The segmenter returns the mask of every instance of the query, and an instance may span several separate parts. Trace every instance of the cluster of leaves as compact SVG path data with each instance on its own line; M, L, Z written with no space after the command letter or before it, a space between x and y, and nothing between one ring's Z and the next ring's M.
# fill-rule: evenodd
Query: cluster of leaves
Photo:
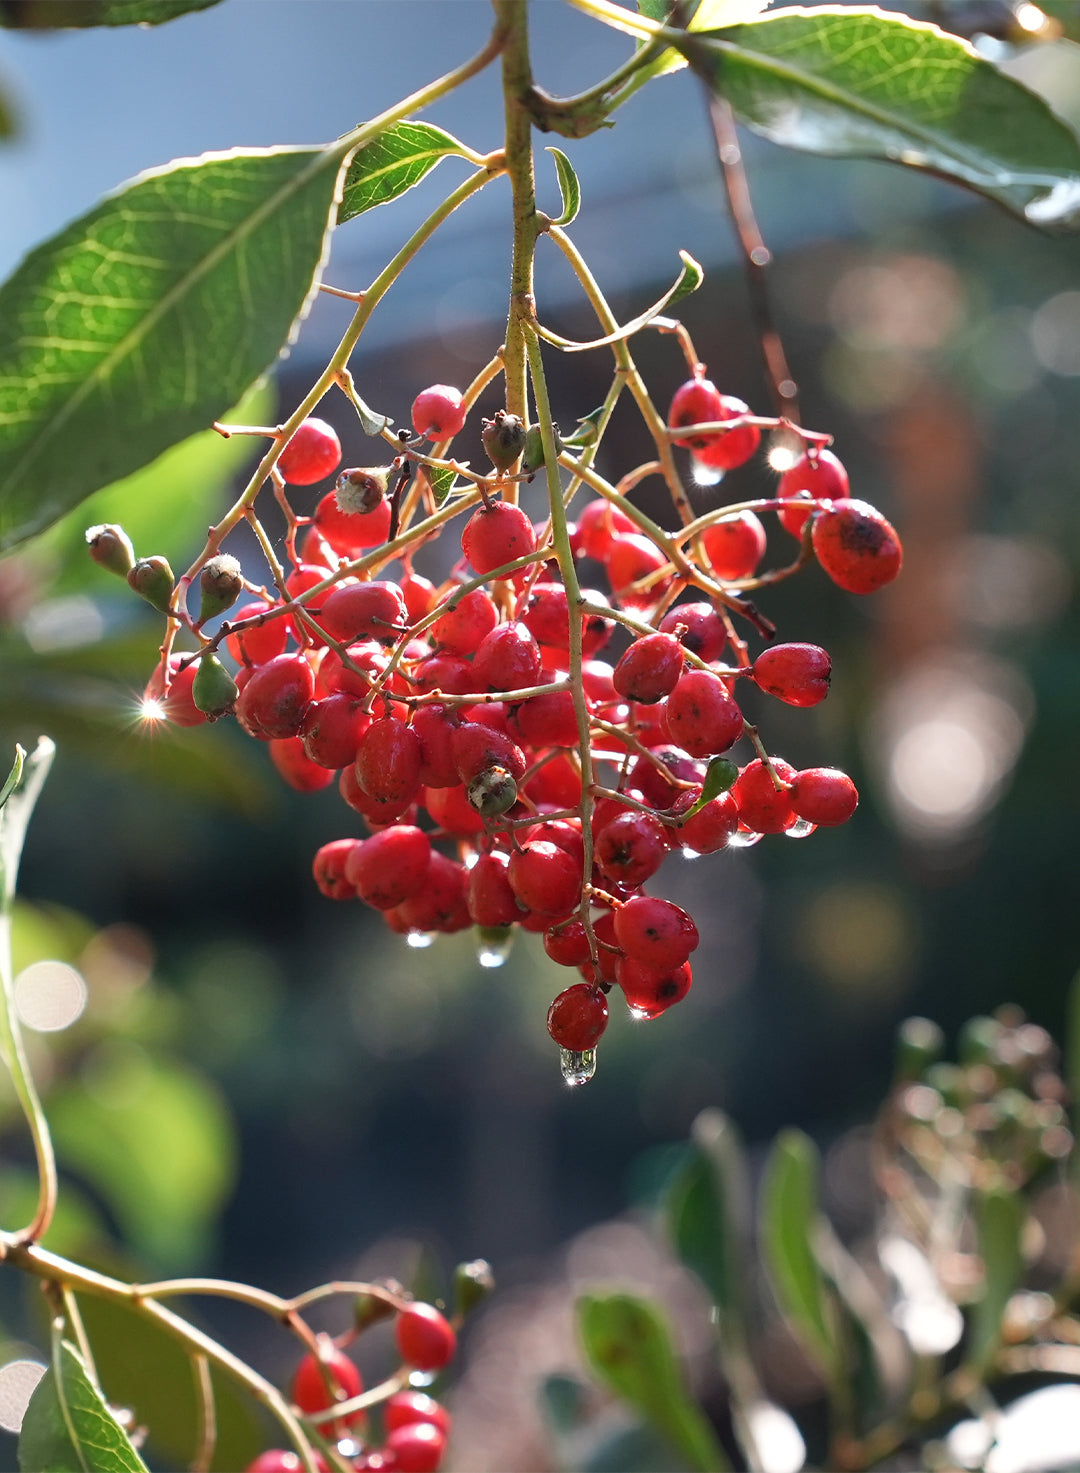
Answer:
M915 1455L918 1466L946 1466L943 1438L974 1407L986 1416L985 1447L993 1445L996 1412L1030 1389L1033 1375L1051 1378L1076 1368L1077 1284L1070 1242L1048 1242L1044 1228L1047 1197L1064 1191L1076 1213L1078 1160L1063 1104L1068 1095L1049 1036L1012 1007L965 1025L958 1064L941 1062L941 1031L926 1019L910 1019L901 1029L896 1079L873 1130L871 1153L877 1191L874 1233L851 1248L842 1243L821 1208L821 1162L815 1144L801 1132L786 1131L771 1146L753 1213L749 1168L733 1124L714 1109L698 1117L683 1162L671 1178L659 1222L670 1247L708 1292L717 1364L725 1386L727 1434L720 1438L685 1382L664 1313L648 1299L624 1292L589 1293L577 1302L578 1326L587 1361L600 1381L632 1410L637 1428L618 1432L620 1467L651 1466L658 1439L683 1469L729 1469L735 1449L750 1468L802 1465L792 1449L808 1443L812 1465L863 1470L899 1454ZM801 1427L768 1397L757 1361L769 1320L778 1311L801 1347L822 1391L800 1410ZM557 1438L582 1441L586 1399L559 1380L547 1387L548 1419ZM594 1434L588 1467L613 1467L611 1446ZM1069 1074L1075 1071L1078 1039L1066 1050ZM755 1274L752 1219L764 1281ZM1074 1034L1080 997L1079 978L1073 1004Z

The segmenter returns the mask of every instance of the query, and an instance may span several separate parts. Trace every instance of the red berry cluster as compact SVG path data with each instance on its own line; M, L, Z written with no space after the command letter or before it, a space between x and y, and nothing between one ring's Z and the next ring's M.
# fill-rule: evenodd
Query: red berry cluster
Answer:
M291 1398L296 1410L316 1427L358 1473L438 1473L451 1429L451 1418L443 1406L429 1395L407 1387L378 1399L382 1437L372 1430L361 1373L345 1351L327 1336L320 1336L318 1353L306 1353L295 1370L291 1385ZM428 1374L443 1370L455 1356L457 1342L454 1328L434 1305L409 1301L398 1306L394 1324L395 1342L402 1362L399 1382L415 1371ZM259 1455L245 1473L299 1473L302 1465L297 1453L273 1448ZM346 1409L339 1419L330 1419L322 1415L341 1404ZM328 1466L318 1455L315 1462L321 1471ZM360 1398L365 1404L353 1405Z
M475 925L496 953L511 926L541 933L548 956L581 975L553 1001L547 1023L572 1083L590 1076L612 988L620 988L633 1016L654 1019L687 994L698 932L682 908L642 890L672 851L708 854L776 833L799 835L848 820L859 800L850 777L826 766L798 772L767 750L736 698L742 680L793 706L812 707L827 695L831 661L825 649L802 643L771 644L753 659L733 621L744 617L759 635L774 632L748 599L768 542L758 511L773 511L801 544L794 570L812 556L844 590L868 593L896 576L903 554L895 531L873 507L849 497L845 469L816 433L802 432L805 454L781 477L775 498L709 512L676 535L666 534L614 490L583 505L574 525L530 518L515 497L545 459L539 430L502 411L485 422L482 439L495 473L480 477L444 456L468 416L460 391L435 384L412 405L415 436L385 434L398 451L388 467L345 469L305 518L291 512L284 564L273 588L253 585L215 544L176 589L164 558L137 561L119 528L92 529L91 554L200 639L198 651L165 655L146 691L167 719L185 726L231 713L249 735L264 742L286 783L309 792L333 783L370 832L328 842L314 856L315 883L332 900L360 899L383 913L390 928L418 940ZM668 436L713 468L730 471L755 455L762 429L741 401L719 393L699 366L673 397ZM277 463L279 500L288 508L287 485L313 485L340 467L340 445L330 425L309 417L283 445ZM467 508L456 567L439 588L413 569L412 553ZM440 505L431 494L433 466L467 476L463 493ZM255 595L209 638L202 624L232 605L245 588ZM608 589L580 588L578 562L601 570ZM202 592L197 619L185 607L194 575ZM751 746L740 766L725 756L744 738ZM617 628L630 646L604 659ZM236 664L232 675L218 657L223 646ZM410 523L427 498L428 520ZM443 458L421 454L426 437Z

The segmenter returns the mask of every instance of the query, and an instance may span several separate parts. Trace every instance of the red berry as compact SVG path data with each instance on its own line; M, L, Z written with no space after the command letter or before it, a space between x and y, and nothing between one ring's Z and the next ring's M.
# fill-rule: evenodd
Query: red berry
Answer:
M507 877L508 856L498 851L481 855L468 873L466 883L466 898L470 916L474 924L486 927L498 927L510 925L521 919L522 913Z
M603 875L615 883L635 887L643 883L658 870L668 852L666 832L660 820L651 815L635 810L626 809L601 828L597 834L594 847L595 860Z
M670 739L693 757L706 757L727 751L742 734L743 722L741 711L720 678L710 672L692 670L683 674L668 698L663 715L663 721Z
M664 770L680 782L702 783L706 771L700 762L688 757L684 751L665 745L658 745L650 749L663 764L663 769L645 756L636 757L629 770L629 782L639 790L639 797L658 810L666 810L672 807L685 790L678 787L666 774Z
M426 578L411 571L403 575L400 581L400 585L405 601L408 617L411 624L415 624L428 615L435 606L435 586Z
M607 570L613 593L622 605L628 608L648 609L660 600L669 585L669 579L654 582L646 589L638 589L633 586L642 579L666 566L668 562L666 555L647 537L637 533L621 535L613 539L606 562Z
M336 470L341 460L341 447L337 434L329 424L318 418L310 417L301 423L279 456L277 468L287 482L296 485L311 485Z
M327 769L340 770L354 761L360 737L370 724L371 718L362 708L361 702L356 696L346 692L337 692L311 703L305 712L299 734L306 755L313 762Z
M476 588L463 595L434 622L430 632L436 643L443 649L460 656L472 655L486 635L496 627L499 618L494 604L484 589ZM465 689L476 689L476 681Z
M302 1473L303 1465L298 1455L292 1451L273 1449L262 1453L246 1468L245 1473ZM325 1460L316 1454L316 1465L322 1470L326 1468Z
M451 932L464 929L471 924L465 897L466 873L463 866L437 851L432 850L429 870L421 890L397 907L393 913L404 921L407 930Z
M525 792L534 803L549 805L554 808L575 808L580 804L582 793L581 772L565 754L559 754L545 760L525 785Z
M666 900L645 895L633 896L614 913L614 931L619 945L627 956L657 970L669 970L680 966L698 946L699 938L697 928L690 916L678 906Z
M411 1389L397 1392L386 1401L383 1408L383 1421L388 1432L418 1423L428 1423L436 1427L445 1436L449 1436L451 1425L450 1415L440 1403L424 1393Z
M317 619L321 627L334 639L347 644L360 639L373 639L386 642L395 641L406 621L406 607L400 588L394 583L385 581L343 583L323 596Z
M723 621L709 603L698 602L677 605L668 612L661 621L659 627L660 631L674 635L685 648L708 664L719 660L723 652L727 636Z
M597 987L584 982L571 985L555 997L548 1011L547 1026L550 1036L560 1047L575 1052L583 1052L594 1047L606 1028L608 1019L608 1007L603 992Z
M535 550L536 536L532 523L520 507L500 501L476 510L463 529L461 542L463 553L477 574L482 576Z
M197 661L193 661L181 670L177 667L189 656L175 651L169 658L170 679L168 697L162 694L164 687L160 663L155 669L144 690L144 700L156 702L165 719L175 725L189 727L206 723L207 715L195 705L192 689L199 666Z
M437 384L419 393L412 405L412 422L416 434L435 440L451 439L463 428L467 415L460 390L452 386Z
M725 471L741 466L753 456L760 442L760 429L753 425L745 425L719 435L705 448L695 451L696 458L713 468ZM738 418L749 413L747 403L733 396L721 395L721 409L715 418L721 421Z
M413 798L401 800L381 800L366 793L358 781L354 764L341 770L338 781L339 793L346 804L364 817L369 827L375 830L397 822L410 815L413 808Z
M418 690L423 693L438 691L450 695L463 695L473 692L477 685L477 680L470 662L458 655L447 653L440 653L418 662L413 671L413 679Z
M580 741L572 693L567 690L533 696L514 708L514 722L524 741L536 748L553 747L577 747Z
M597 499L585 505L579 517L574 542L574 552L601 562L606 560L614 535L636 532L636 525L619 507L604 499Z
M300 792L314 792L325 788L333 781L334 775L333 771L312 761L308 756L299 737L292 737L271 739L268 744L269 755L279 774L290 787Z
M279 617L234 634L229 634L226 639L226 647L236 661L254 665L262 664L284 652L288 639L289 623L286 617ZM263 601L257 601L248 604L233 613L230 624L234 625L272 610L276 605Z
M291 1384L292 1399L302 1413L311 1414L332 1408L336 1403L360 1395L363 1390L362 1376L355 1365L344 1353L331 1346L320 1349L320 1355L306 1354L298 1366ZM334 1425L343 1427L359 1425L366 1421L366 1413L358 1412Z
M813 768L798 772L792 780L788 796L792 808L802 819L821 826L835 826L846 822L853 814L858 804L858 792L852 780L840 770L828 768Z
M383 803L408 803L419 791L422 756L419 740L414 731L398 718L391 716L374 721L360 739L355 760L356 775L362 790Z
M798 817L792 807L787 789L777 790L763 762L757 758L743 769L730 790L738 806L740 822L756 833L779 833L793 826ZM772 758L772 765L782 783L791 783L796 771L782 759Z
M828 693L831 670L831 658L825 649L811 644L793 643L774 646L757 657L752 668L753 678L760 688L788 704L799 707L811 707L824 700Z
M497 627L484 637L476 650L473 665L477 678L476 688L510 692L528 688L538 683L541 666L540 649L533 635L523 623L514 621Z
M450 787L426 789L424 795L424 804L433 821L448 833L460 837L466 837L484 832L484 821L476 809L470 804L464 786L459 783Z
M564 850L549 841L540 840L527 843L513 853L509 861L508 878L515 895L526 909L550 916L566 915L575 908L580 899L582 880L582 867Z
M383 1467L396 1473L437 1473L444 1453L446 1440L444 1433L431 1422L417 1422L399 1427L388 1434L385 1445L386 1457Z
M738 827L738 810L736 802L729 792L724 792L708 802L691 818L674 830L675 842L699 854L708 854L725 849ZM691 806L699 794L691 794L687 807Z
M716 575L721 581L732 581L752 577L766 549L766 532L760 520L753 512L747 510L707 527L701 535L703 545Z
M413 714L412 727L420 742L422 763L420 777L421 783L427 788L454 788L462 782L453 756L452 739L457 723L442 705L420 706Z
M322 894L331 900L343 900L357 897L355 888L346 878L345 869L348 858L358 841L351 839L341 839L325 844L316 852L313 862L313 873L316 884Z
M615 690L626 699L649 704L660 701L672 691L683 670L684 658L682 645L672 634L656 633L637 639L621 657L612 676Z
M319 501L314 514L314 525L330 548L341 557L350 559L358 557L368 549L382 544L387 540L392 512L389 501L383 499L369 512L347 511L341 507L336 492L329 492Z
M482 724L469 722L459 725L451 735L451 748L460 781L466 784L483 772L497 766L506 769L515 780L522 778L526 769L526 760L520 748L505 734Z
M249 735L261 740L277 739L294 736L299 732L307 708L314 696L315 678L311 663L301 654L282 654L254 669L239 695L235 708L237 718L241 726Z
M782 474L777 489L777 497L787 499L807 497L812 500L840 500L849 498L849 482L846 470L840 460L828 449L818 449L804 454L797 463ZM809 505L796 505L779 511L779 518L784 527L795 536L800 537L805 523L815 508Z
M812 532L813 548L821 567L838 586L851 593L868 594L892 581L900 571L903 555L900 540L890 523L870 504L857 500L846 500L825 509L815 517Z
M406 1365L422 1371L437 1371L449 1363L456 1351L456 1335L448 1321L433 1305L415 1302L399 1312L395 1322L395 1337L400 1355Z
M712 382L701 375L682 384L676 391L669 410L668 423L672 428L720 421L723 417L723 398ZM675 444L700 452L715 440L715 436L704 434L674 440Z
M540 645L567 655L569 649L569 616L566 590L560 583L538 582L533 588L527 607L519 616ZM598 613L590 613L587 609L582 615L582 656L589 657L597 653L607 643L613 628L611 622ZM587 605L591 591L582 589L582 593Z
M581 965L591 960L588 939L583 922L577 917L565 923L546 930L543 937L543 946L548 956L559 965L571 967Z
M426 834L412 825L393 825L356 844L346 860L345 877L364 901L373 907L382 910L394 908L420 891L425 884L432 857L432 847Z
M692 974L689 962L682 963L679 967L668 970L657 970L630 958L620 958L615 965L616 980L623 990L628 1005L636 1017L654 1019L685 997L691 986Z

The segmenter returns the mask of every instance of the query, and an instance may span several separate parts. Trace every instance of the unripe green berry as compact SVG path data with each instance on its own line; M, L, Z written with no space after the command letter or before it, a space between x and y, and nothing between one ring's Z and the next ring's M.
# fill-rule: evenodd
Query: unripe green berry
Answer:
M199 620L200 624L231 607L244 587L240 562L233 556L219 553L205 564L200 575L200 601Z
M127 574L127 580L132 589L163 614L170 612L170 601L175 581L172 570L167 560L160 555L139 560Z
M393 1317L396 1311L394 1304L377 1295L367 1292L356 1295L353 1301L353 1320L355 1329L361 1333L371 1326L383 1320ZM401 1287L395 1283L392 1287L396 1291Z
M136 562L133 545L121 526L114 524L100 524L88 529L85 534L90 556L97 564L122 577L127 577Z
M456 1316L465 1317L495 1289L495 1281L491 1265L485 1260L479 1259L457 1265L454 1271L454 1290L453 1297Z
M528 430L526 435L523 454L522 469L529 472L534 472L544 464L545 457L541 429L539 425L533 425ZM552 425L556 453L560 453L564 447L557 425Z
M498 410L492 419L483 421L482 440L484 448L497 472L503 473L511 469L524 450L526 441L526 429L520 417Z
M214 654L206 654L200 661L192 686L192 699L198 708L210 717L221 715L233 705L239 693L236 683L231 675Z
M481 816L489 818L503 814L513 807L518 798L518 785L508 770L500 766L494 766L481 772L468 783L468 800Z
M366 515L377 509L386 496L392 467L387 466L345 469L339 476L335 484L335 500L342 513L353 515Z

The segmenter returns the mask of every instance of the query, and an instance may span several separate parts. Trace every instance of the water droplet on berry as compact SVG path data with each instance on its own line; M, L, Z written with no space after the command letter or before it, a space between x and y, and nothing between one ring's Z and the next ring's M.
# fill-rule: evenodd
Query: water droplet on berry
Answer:
M568 1086L575 1087L586 1083L593 1078L596 1068L596 1049L579 1052L564 1049L560 1049L562 1075Z
M648 1009L635 1007L628 1004L628 1011L632 1020L637 1021L648 1020L653 1016Z
M427 949L433 944L436 938L436 932L409 931L406 936L406 944L413 949Z
M687 846L683 846L681 852L683 859L688 861L697 859L701 857L700 853Z
M751 830L740 828L731 836L727 848L738 849L752 847L762 839L763 835Z
M816 825L809 821L800 818L790 827L783 831L786 837L794 839L799 839L807 837L815 831Z

